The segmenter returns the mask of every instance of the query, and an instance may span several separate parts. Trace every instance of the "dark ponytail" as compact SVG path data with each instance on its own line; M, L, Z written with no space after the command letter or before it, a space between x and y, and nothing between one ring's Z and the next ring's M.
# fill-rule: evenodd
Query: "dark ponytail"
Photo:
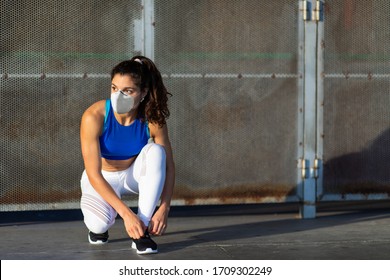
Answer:
M157 123L161 127L166 124L166 120L170 114L168 107L168 96L172 96L167 90L163 82L162 77L160 72L157 68L153 61L146 57L142 56L135 56L129 61L139 64L143 70L142 73L141 81L145 80L145 83L140 85L141 90L148 88L148 93L145 97L144 101L140 104L139 109L139 115L144 117L151 123Z

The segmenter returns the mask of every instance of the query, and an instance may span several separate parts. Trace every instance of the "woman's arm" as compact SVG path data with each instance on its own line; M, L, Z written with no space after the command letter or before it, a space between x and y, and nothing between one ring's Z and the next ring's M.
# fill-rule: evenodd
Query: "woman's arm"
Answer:
M104 116L105 112L104 107L105 101L99 101L86 110L82 117L80 132L81 148L86 172L89 180L94 189L101 195L104 200L112 206L123 219L125 224L126 230L130 237L137 239L144 235L144 228L143 224L135 214L124 203L117 195L102 175L101 170L101 162L99 138L104 120Z
M152 218L149 228L151 233L157 235L163 234L167 226L167 220L170 208L173 191L175 180L175 169L172 150L168 134L168 130L166 125L159 127L158 124L149 124L150 131L151 135L154 139L154 142L164 147L166 154L166 177L163 191L161 195L161 202L158 210Z

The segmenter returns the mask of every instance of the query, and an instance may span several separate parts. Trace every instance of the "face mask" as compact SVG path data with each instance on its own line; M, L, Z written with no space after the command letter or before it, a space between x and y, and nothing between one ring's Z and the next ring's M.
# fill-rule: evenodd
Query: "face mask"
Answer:
M111 94L111 101L113 109L116 113L121 114L127 113L133 108L134 104L134 98L131 96L125 94L121 91L118 91Z

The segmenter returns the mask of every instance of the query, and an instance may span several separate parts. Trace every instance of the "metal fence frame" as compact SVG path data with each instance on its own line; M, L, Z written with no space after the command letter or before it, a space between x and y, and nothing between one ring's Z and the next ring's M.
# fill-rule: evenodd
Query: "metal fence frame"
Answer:
M296 196L287 197L285 201L298 202L302 205L300 213L302 218L316 218L316 202L323 201L360 200L376 199L390 199L388 194L356 195L329 195L325 193L323 185L324 177L323 171L324 127L324 110L323 106L324 94L324 80L338 77L343 74L324 73L324 23L325 19L324 12L326 3L321 0L314 0L308 1L296 0L299 6L298 41L299 41L297 74L290 77L296 79L298 84L298 139L297 152L298 156L296 169L297 179ZM134 22L135 30L135 50L140 52L154 60L155 56L155 0L142 0L142 18ZM42 75L34 74L27 76L1 73L0 79L17 78L42 78ZM196 74L188 74L184 73L170 74L162 73L164 78L199 78ZM249 78L276 78L270 74ZM103 77L98 74L89 76L89 78L99 78ZM219 75L218 78L232 78L228 75ZM65 205L57 204L51 208L60 208ZM349 78L360 78L362 74L357 74ZM71 203L65 207L79 207ZM175 201L174 204L181 205L182 201ZM15 206L9 206L10 211L15 210ZM67 78L81 78L76 75ZM211 74L210 77L215 78L217 74ZM44 78L51 78L50 74ZM201 78L208 78L207 74ZM48 207L41 205L44 209Z

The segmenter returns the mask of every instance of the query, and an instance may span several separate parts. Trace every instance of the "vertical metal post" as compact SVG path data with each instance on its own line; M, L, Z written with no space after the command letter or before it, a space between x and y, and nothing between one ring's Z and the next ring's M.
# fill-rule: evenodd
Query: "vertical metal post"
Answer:
M142 0L143 12L142 16L143 28L144 32L143 33L143 52L145 56L153 60L154 60L154 46L155 42L154 38L155 34L155 25L154 4L154 0Z
M306 4L302 1L300 1L299 13L297 27L298 25L298 79L297 83L298 87L298 94L297 123L297 131L298 138L297 155L298 156L297 163L297 195L299 200L303 200L303 189L302 166L302 161L304 156L303 147L304 140L303 137L304 131L303 133L304 113L303 109L304 105L304 66L305 60L304 53L304 41L305 35L304 24L304 20L307 16L306 8L305 10L304 5Z
M317 191L316 196L318 202L323 194L323 152L324 130L323 124L324 120L324 51L325 47L324 34L324 10L323 2L318 0L317 3L317 8L319 15L317 23L317 107L317 136L316 153L317 153L315 165L315 174L317 187Z
M316 129L317 121L316 107L317 103L316 96L316 90L317 66L316 62L317 58L317 22L310 20L306 20L304 23L305 34L304 39L304 104L303 112L304 116L304 141L303 145L304 149L304 155L305 163L310 165L308 166L304 166L307 170L303 183L303 196L301 210L301 214L302 218L315 218L316 214L316 180L314 177L314 171L313 167L316 157Z

